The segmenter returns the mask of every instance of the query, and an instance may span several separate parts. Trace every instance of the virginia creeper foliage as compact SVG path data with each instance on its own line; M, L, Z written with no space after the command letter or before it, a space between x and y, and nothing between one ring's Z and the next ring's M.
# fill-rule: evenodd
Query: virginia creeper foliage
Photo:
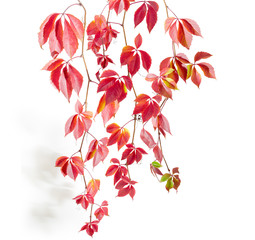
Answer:
M194 36L202 37L200 28L196 21L188 18L180 18L170 9L165 0L151 1L119 0L108 0L107 6L101 6L101 12L95 13L94 19L88 19L86 14L89 9L89 2L74 1L73 5L68 6L62 13L52 13L42 22L38 36L39 44L42 48L48 43L50 54L50 60L42 69L50 72L50 79L54 87L70 102L71 98L75 100L74 114L66 118L65 129L65 136L73 133L74 139L80 143L79 149L70 154L65 153L56 160L55 166L60 168L63 175L69 177L75 181L80 174L84 182L84 189L73 200L86 211L91 211L88 219L80 229L91 236L98 231L99 225L103 218L108 215L108 201L102 200L98 203L97 194L100 189L100 179L94 179L88 165L91 161L93 168L100 167L100 163L105 161L108 166L105 175L113 178L113 185L116 190L116 196L120 197L129 196L133 199L136 193L135 187L137 183L131 176L130 167L144 161L150 161L150 170L159 182L163 182L167 191L173 189L177 191L181 183L178 167L170 168L167 163L168 157L163 154L162 143L162 135L165 139L171 134L169 121L164 111L168 99L173 99L173 92L178 90L178 80L190 81L199 87L202 80L202 75L208 78L215 78L214 69L210 63L204 61L213 55L199 50L195 55L192 63L183 51L190 49ZM164 30L172 48L172 52L160 53L163 57L160 62L153 62L153 55L157 54L151 49L146 48L144 42L149 40L142 37L142 31L136 35L126 31L125 24L133 25L136 30L145 28L151 35L157 23ZM122 107L122 101L128 100L127 96L132 96L133 100L129 105L130 115L121 118L128 121L115 123L113 119ZM92 93L98 95L97 108L88 110L89 102L96 100L88 98L90 84L95 84L97 90ZM101 116L105 133L91 131L91 126L98 124L97 120ZM84 12L84 16L75 16L67 12L74 6L79 6ZM137 80L151 87L151 91L147 93L142 89L137 89ZM85 75L80 72L73 66L79 60L84 66ZM164 22L158 22L158 13L161 7L166 14ZM122 49L110 48L114 39L122 43ZM97 71L93 72L87 65L87 61L94 61ZM108 159L109 152L115 148L119 153L116 157ZM87 59L85 52L90 51L94 54L94 59ZM152 65L158 66L158 72L150 72ZM118 51L119 58L115 59L110 53ZM127 35L133 37L133 42L127 42ZM81 88L85 88L85 96L80 96ZM112 16L117 17L119 22L110 21ZM118 66L120 71L111 69L113 65ZM149 123L153 128L155 132L149 132ZM84 141L86 135L89 142ZM132 15L129 9L133 9Z

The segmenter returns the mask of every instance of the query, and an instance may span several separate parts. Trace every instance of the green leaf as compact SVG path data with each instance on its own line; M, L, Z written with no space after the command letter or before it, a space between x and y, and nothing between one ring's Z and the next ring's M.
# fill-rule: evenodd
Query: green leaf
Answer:
M167 181L170 177L171 175L168 173L167 173L162 176L160 181L163 182Z
M153 163L152 161L152 166L156 167L154 168L158 168L162 167L162 166L159 162L155 161Z
M165 188L166 186L167 191L169 191L172 187L173 189L174 184L172 176L171 178L169 178L167 182Z

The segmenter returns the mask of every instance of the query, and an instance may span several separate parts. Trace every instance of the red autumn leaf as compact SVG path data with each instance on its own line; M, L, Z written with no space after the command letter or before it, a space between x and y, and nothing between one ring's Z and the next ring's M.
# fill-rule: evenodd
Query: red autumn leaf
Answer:
M83 39L84 29L83 23L77 18L74 16L70 14L67 14L67 17L68 15L70 21L70 25L77 38L81 40Z
M61 19L58 19L55 24L55 28L52 31L49 36L49 46L51 54L52 57L55 58L61 53L64 47L63 46L63 29L61 21Z
M81 204L81 206L85 209L87 209L89 205L90 204L94 204L94 198L89 194L82 194L84 195L79 195L72 199L76 201L76 204Z
M138 147L137 149L133 144L128 144L126 145L127 149L122 153L122 157L121 160L127 159L126 165L130 165L136 161L137 163L141 161L142 157L142 154L147 154L147 152L143 149Z
M165 29L166 33L168 31L170 36L172 39L176 44L180 44L188 49L190 48L192 41L192 35L200 36L202 37L199 26L198 25L194 20L188 19L179 19L171 17L166 19L165 24Z
M117 196L119 197L123 197L129 194L132 199L133 199L133 198L135 194L135 188L132 186L137 183L137 182L130 180L128 177L124 176L123 176L120 181L116 184L115 188L119 190Z
M96 55L100 49L102 45L104 45L106 50L107 50L109 46L112 41L112 39L117 37L118 32L111 27L106 21L105 17L102 15L96 15L93 21L89 23L89 24L86 31L87 31L88 39L89 40L88 45L88 49L91 49Z
M92 181L91 179L87 185L87 193L90 194L94 199L94 197L100 188L100 180L98 179L92 179Z
M118 159L114 158L110 160L112 161L110 162L114 163L114 164L110 166L107 170L105 175L107 176L111 176L114 175L114 185L120 180L122 176L126 176L128 172L127 168L126 167L121 165Z
M112 134L111 135L109 138L108 143L107 145L109 146L114 144L117 143L118 150L124 146L128 141L130 137L130 134L127 128L123 128L119 127L120 126L115 123L111 123L113 124L108 125L106 129L107 132Z
M198 86L196 87L199 87L201 82L201 78L202 79L200 74L196 69L194 66L192 69L191 79L194 84Z
M74 55L78 48L78 41L76 36L69 22L65 19L64 24L63 41L63 45L65 50L67 54L71 57Z
M146 15L147 11L146 5L144 2L136 11L134 15L134 21L135 27L139 25L144 19Z
M212 55L206 52L197 52L195 56L194 57L194 64L190 64L189 66L190 70L189 69L189 74L191 77L192 82L199 87L202 79L201 74L197 71L196 66L196 65L200 67L206 77L211 78L216 78L215 74L214 69L211 64L203 62L198 63L196 62L202 59L206 59L212 56Z
M191 34L202 37L199 25L193 20L192 19L184 18L186 19L181 19L182 22L184 26Z
M84 225L80 230L81 231L82 231L86 230L87 234L92 237L95 232L98 232L98 225L99 221L98 220L94 220L96 221L89 222Z
M162 175L164 174L160 171L160 169L155 167L151 164L150 163L150 167L151 173L154 175L152 176Z
M133 114L137 114L141 113L143 122L145 122L149 120L152 116L155 117L156 117L160 110L160 108L158 104L159 102L156 96L152 98L145 94L140 94L135 100L137 103L133 112Z
M170 126L168 121L166 117L161 113L155 118L152 118L152 122L154 129L157 129L158 128L161 133L165 136L165 131L169 133L170 134L171 134L170 130Z
M177 87L176 83L172 77L173 75L171 74L175 71L173 70L175 69L167 67L169 68L165 68L160 71L160 76L158 76L154 74L148 74L145 79L148 81L152 81L152 89L157 93L168 98L172 98L172 89L177 89Z
M107 138L103 138L99 141L95 140L97 139L92 140L88 148L88 151L85 159L87 159L84 161L87 161L93 158L93 167L97 166L101 161L105 161L104 160L107 156L109 152L108 148L107 147L107 143L108 139Z
M62 174L65 176L67 175L74 180L77 178L78 174L83 175L84 173L84 165L83 161L80 157L76 156L69 158L65 156L64 156L57 158L55 165L56 167L60 167L61 169Z
M71 58L74 55L78 48L78 39L82 40L84 31L82 22L71 14L66 14L62 15L55 13L48 16L40 27L40 31L38 35L39 43L41 47L49 40L49 46L52 57L56 58L60 52L64 49ZM64 26L62 26L62 17L64 17L63 24L64 22ZM58 15L60 17L57 21Z
M43 21L43 22L40 27L40 32L38 34L38 40L41 48L45 43L46 43L48 39L50 34L52 31L53 30L56 19L59 15L59 13L55 13L50 15Z
M206 59L212 56L212 55L206 52L197 52L195 56L194 57L194 62L196 62L202 59Z
M80 103L78 99L76 103L75 109L77 113L69 118L66 123L65 128L65 136L70 133L73 132L73 134L76 140L81 137L84 133L88 131L92 123L92 122L91 118L93 117L93 113L89 111L83 111L83 107L81 103Z
M147 1L149 2L144 2L136 11L134 15L134 21L135 27L139 25L145 18L146 15L146 20L147 28L150 34L151 31L154 27L157 21L157 12L159 8L158 4L156 2L152 1Z
M158 145L154 146L153 150L154 154L154 155L157 161L161 163L163 158L163 155L161 150L159 146Z
M52 71L54 70L61 65L64 61L63 59L52 59L54 60L50 60L42 69L43 70Z
M152 61L150 55L146 52L142 50L139 50L140 55L141 53L142 64L144 69L148 71L149 71L149 70L151 66Z
M104 125L113 117L114 117L117 112L119 108L119 102L117 100L112 102L107 105L106 106L103 110L101 116L102 114L102 117Z
M139 33L135 38L134 42L135 42L136 49L137 49L141 46L142 42L142 37Z
M199 63L197 64L201 69L206 77L210 78L214 78L214 79L216 78L215 74L214 69L209 63L201 62L203 63Z
M150 148L153 148L156 144L151 134L143 128L140 133L140 137L143 142Z
M178 41L180 44L188 49L190 48L191 44L193 38L191 33L186 30L180 22L178 22L179 26L177 32L177 37Z
M41 69L44 70L51 71L51 75L50 77L51 81L58 91L61 91L68 100L69 102L73 90L79 95L83 82L83 77L78 70L71 65L70 62L66 62L65 63L63 59L54 59L50 61Z
M113 60L112 59L107 56L109 55L103 55L98 53L96 54L97 58L97 63L99 66L100 64L103 69L107 67L108 65L108 63L113 63Z
M135 44L136 48L135 48L131 46L125 46L122 50L122 52L120 58L121 65L128 65L128 69L129 73L133 76L137 73L140 68L140 63L141 61L142 59L142 64L144 68L145 68L148 72L151 66L151 59L150 55L146 52L142 50L138 50L142 43L142 36L139 34L138 34L135 39ZM141 60L140 59L140 54L141 56Z
M147 10L146 20L147 26L149 33L151 32L155 25L157 21L157 12L158 6L156 2L148 2L152 4L150 5L151 4L147 4L148 12Z
M132 87L132 82L129 76L119 76L118 73L112 70L105 70L100 77L100 82L98 86L97 92L104 91L105 91L105 105L107 105L112 102L116 101L120 102L126 97L127 93L127 89L130 91Z
M99 221L101 221L101 220L104 216L108 216L108 203L107 201L103 201L103 202L99 208L94 212L94 214Z
M186 55L182 53L180 53L173 57L170 57L166 58L160 62L160 71L163 71L164 69L168 69L170 68L174 70L173 72L168 75L168 78L173 79L178 84L179 76L186 82L187 77L188 79L188 69L186 64L190 64L190 63Z
M108 0L109 2L109 9L114 9L114 11L115 11L117 15L123 11L123 10L127 11L128 10L130 6L130 2L134 2L136 0Z

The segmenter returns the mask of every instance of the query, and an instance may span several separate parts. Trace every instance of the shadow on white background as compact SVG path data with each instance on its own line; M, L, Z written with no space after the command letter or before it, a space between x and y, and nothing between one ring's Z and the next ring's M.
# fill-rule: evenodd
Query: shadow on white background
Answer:
M168 117L173 136L167 136L163 149L171 167L179 166L182 182L178 194L174 192L168 194L164 188L149 172L148 164L153 160L147 155L141 164L131 168L131 174L138 183L136 188L137 192L133 201L129 198L116 198L117 192L113 189L112 178L103 177L99 199L109 201L109 217L105 217L99 225L99 232L92 237L97 240L110 239L172 239L179 240L194 239L198 240L225 239L242 239L251 240L255 239L254 228L254 163L255 159L254 148L254 102L254 43L253 9L252 2L247 0L237 3L230 1L219 1L207 2L199 0L187 1L166 1L178 15L196 20L201 28L204 39L194 38L190 53L185 52L192 58L197 51L207 51L214 55L208 61L215 67L217 80L204 78L199 90L191 82L179 84L180 91L174 93L174 100L168 103L163 112ZM80 228L90 216L71 199L83 191L82 179L77 178L76 182L62 176L59 170L54 167L56 158L61 155L72 154L79 146L71 135L64 139L64 125L69 116L73 114L74 96L70 104L51 86L48 73L39 70L51 59L47 50L41 50L37 41L37 34L40 24L50 13L62 11L75 1L26 1L4 2L0 11L2 34L0 47L1 53L1 112L2 166L1 183L2 195L1 199L2 239L45 239L49 240L90 239L84 232L79 233ZM158 41L156 29L153 36L149 39L145 31L144 46L157 62L171 54L171 47L162 48L160 54L154 50L160 48L167 37ZM109 158L92 172L97 177L102 176L109 165ZM94 12L88 14L88 23L99 5L90 3ZM164 20L165 16L164 8L159 18ZM156 72L158 67L155 63L151 70ZM139 85L141 79L136 79L134 84ZM97 130L97 137L105 135ZM127 25L132 32L133 23ZM128 39L131 45L133 36ZM162 8L162 1L157 1ZM86 139L87 145L91 139ZM90 101L94 100L90 94Z

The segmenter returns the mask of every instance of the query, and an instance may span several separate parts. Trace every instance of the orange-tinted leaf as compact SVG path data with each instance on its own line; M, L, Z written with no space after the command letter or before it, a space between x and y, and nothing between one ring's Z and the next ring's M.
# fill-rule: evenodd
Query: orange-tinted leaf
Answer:
M133 57L135 48L131 46L125 46L122 50L122 52L120 58L121 65L125 65L129 63L130 59Z
M97 109L97 114L98 114L104 110L102 109L104 109L106 104L105 99L105 94L106 96L105 92L102 97L100 99Z
M177 35L177 36L179 43L188 49L189 49L192 41L192 37L191 33L187 32L183 27L183 25L179 22L178 21L179 25Z
M191 34L195 35L200 36L202 37L199 25L194 21L195 20L184 18L186 19L181 19L181 22L182 20L184 26Z
M118 124L114 123L113 123L109 125L108 125L106 129L106 130L108 133L112 133L120 129L120 126Z
M71 57L74 55L78 48L78 41L76 36L72 28L67 20L65 18L64 24L63 41L63 45L65 50L67 54Z
M107 143L108 139L106 137L105 139L101 139L98 144L97 146L97 150L96 150L93 160L93 167L97 166L101 161L105 161L104 160L107 156L109 152L109 151L106 145L107 145Z
M201 82L201 76L199 72L197 71L195 67L193 67L192 70L191 79L194 84L197 85L198 88Z
M119 104L117 100L112 102L107 105L106 106L103 110L101 116L102 114L102 117L104 125L113 117L114 117L117 112L119 108Z
M214 79L216 78L215 74L214 69L209 63L201 62L203 63L199 63L197 64L201 69L206 77L210 78L214 78Z
M124 145L126 145L130 137L130 134L128 129L127 128L123 128L121 131L121 133L117 141L117 146L119 151Z
M42 69L43 70L52 71L54 70L64 62L64 60L62 59L52 59L54 60L50 60Z
M185 82L187 78L187 66L177 59L175 61L177 68L178 74Z
M95 139L93 139L90 143L89 148L88 146L88 151L86 156L85 161L87 161L93 158L96 152L97 147L98 143L99 142Z
M197 52L195 56L194 57L194 62L196 62L202 59L206 59L212 56L212 55L206 52Z
M88 193L93 197L94 197L100 188L100 180L98 179L92 179L92 181L91 179L87 185L87 193Z

